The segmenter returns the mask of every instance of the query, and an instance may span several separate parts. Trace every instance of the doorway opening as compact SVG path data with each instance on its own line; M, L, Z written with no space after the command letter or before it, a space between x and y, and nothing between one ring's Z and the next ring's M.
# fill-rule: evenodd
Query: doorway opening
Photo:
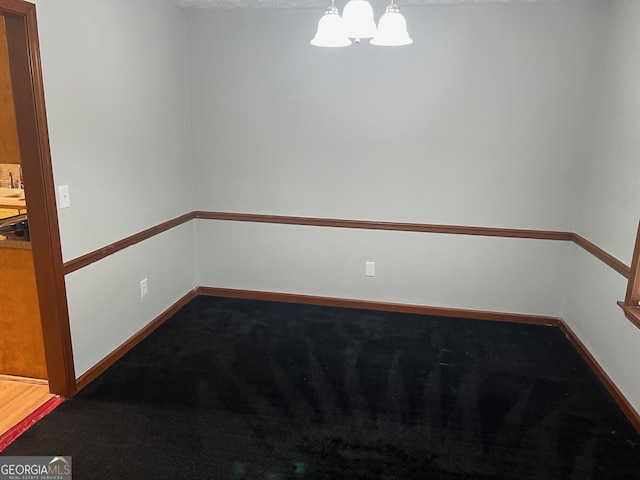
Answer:
M66 397L73 396L77 390L73 360L62 256L47 125L35 5L21 0L0 0L0 14L4 19L6 35L20 158L25 187L25 196L28 207L28 223L31 240L37 295L40 312L46 368L50 392Z

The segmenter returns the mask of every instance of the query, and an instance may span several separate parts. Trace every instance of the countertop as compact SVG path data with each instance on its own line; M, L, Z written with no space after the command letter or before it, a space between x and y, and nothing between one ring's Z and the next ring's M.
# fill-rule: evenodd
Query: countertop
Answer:
M16 209L21 210L26 209L26 203L25 199L16 199L0 198L0 208L12 209Z
M24 210L26 207L25 193L23 189L0 188L0 208Z

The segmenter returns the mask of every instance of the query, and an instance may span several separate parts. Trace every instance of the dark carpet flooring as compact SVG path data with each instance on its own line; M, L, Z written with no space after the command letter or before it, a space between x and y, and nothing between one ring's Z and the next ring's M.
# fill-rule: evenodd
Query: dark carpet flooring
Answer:
M260 479L264 480L363 479L640 479L640 437L558 328L549 327L199 296L73 399L66 402L9 446L1 455L73 455L74 479Z

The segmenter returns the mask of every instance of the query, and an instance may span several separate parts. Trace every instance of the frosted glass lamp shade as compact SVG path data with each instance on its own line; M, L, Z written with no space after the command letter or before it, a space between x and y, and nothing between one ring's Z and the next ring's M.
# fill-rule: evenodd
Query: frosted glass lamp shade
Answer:
M377 30L375 22L373 9L367 0L350 0L344 8L342 17L344 22L346 34L349 38L353 38L357 40L364 38L373 38Z
M332 6L333 7L328 8L323 16L319 21L317 33L311 41L311 45L322 47L342 47L351 45L351 42L347 36L344 29L343 21L336 8Z
M391 4L387 8L384 15L380 18L377 33L371 41L370 44L381 46L400 46L412 44L413 40L409 36L407 30L406 21L395 4Z

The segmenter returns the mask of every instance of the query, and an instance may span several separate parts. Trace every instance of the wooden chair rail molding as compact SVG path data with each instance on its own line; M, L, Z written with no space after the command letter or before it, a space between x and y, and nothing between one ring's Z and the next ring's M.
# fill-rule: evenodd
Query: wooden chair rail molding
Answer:
M630 267L578 234L569 232L523 229L515 229L488 227L375 221L275 215L222 212L204 211L193 211L140 232L114 243L64 263L64 273L67 274L91 264L119 251L191 220L198 219L277 224L374 230L483 236L564 241L571 241L596 257L625 277L629 277Z
M447 234L485 236L555 240L571 240L572 234L567 232L501 228L470 226L411 223L325 218L257 214L195 211L195 216L200 219L263 223L342 228L378 230Z
M111 244L64 263L64 273L65 275L96 262L128 247L139 243L152 237L194 219L194 213L191 212L162 223L130 236Z
M574 243L593 255L600 260L612 268L626 278L629 278L631 268L610 254L578 234L573 232L571 239Z
M632 259L632 263L628 277L628 283L624 302L618 302L618 304L623 310L625 315L636 327L640 328L640 222L639 224Z

